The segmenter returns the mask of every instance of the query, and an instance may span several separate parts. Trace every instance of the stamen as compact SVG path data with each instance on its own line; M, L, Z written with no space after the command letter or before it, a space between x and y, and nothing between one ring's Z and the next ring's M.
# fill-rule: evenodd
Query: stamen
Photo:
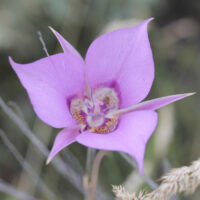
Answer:
M97 99L96 100L96 101L94 109L94 113L95 115L99 115L101 111L100 105L101 107L102 103L102 102Z
M108 91L105 95L102 100L102 101L106 100L104 99L108 97L108 96L111 92L112 91Z
M117 110L119 106L119 101L118 96L114 89L108 88L98 88L93 91L91 88L91 95L89 99L88 97L82 98L78 98L80 97L75 98L71 101L70 108L71 113L74 118L81 126L81 131L85 131L86 130L91 132L100 133L108 133L113 131L116 127L118 123L118 117L117 115L110 117L106 117L108 113L112 112Z

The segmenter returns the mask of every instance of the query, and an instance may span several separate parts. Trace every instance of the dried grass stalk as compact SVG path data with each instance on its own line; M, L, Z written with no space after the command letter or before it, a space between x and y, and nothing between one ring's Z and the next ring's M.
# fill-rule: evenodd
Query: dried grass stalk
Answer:
M127 192L123 186L113 186L113 191L116 197L116 200L141 200L139 199L143 198L143 193L141 192L140 191L139 195L137 195L134 193L131 194Z
M168 200L174 195L177 193L181 193L182 192L187 195L188 194L192 194L200 184L200 159L197 159L199 160L193 162L191 166L187 167L183 167L175 169L172 169L169 173L165 175L161 178L162 182L160 186L155 190L150 193L143 195L140 193L137 197L136 194L130 194L121 186L113 186L113 192L115 193L116 197L117 200Z

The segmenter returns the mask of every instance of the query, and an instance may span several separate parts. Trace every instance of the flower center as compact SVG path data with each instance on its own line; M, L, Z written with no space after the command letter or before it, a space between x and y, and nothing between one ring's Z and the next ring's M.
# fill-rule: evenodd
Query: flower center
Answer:
M87 130L91 132L101 133L105 133L112 132L116 127L118 123L118 116L116 115L111 117L107 117L109 113L118 110L119 106L119 99L117 94L115 90L111 88L98 88L93 91L95 92L91 94L91 98L86 97L82 98L77 97L71 100L70 106L70 110L72 115L77 122L81 125L81 130L83 131Z

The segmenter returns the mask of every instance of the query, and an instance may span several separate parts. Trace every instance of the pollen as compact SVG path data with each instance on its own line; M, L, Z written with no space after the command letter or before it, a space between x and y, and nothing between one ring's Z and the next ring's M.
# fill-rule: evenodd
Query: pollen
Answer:
M108 133L114 131L118 124L118 116L116 115L111 118L105 117L111 112L118 110L119 106L119 98L117 92L112 88L96 88L93 93L92 91L91 98L86 97L82 98L78 97L73 99L72 100L70 104L70 111L73 117L80 125L84 125L84 130L81 131L87 131L95 133L99 133L101 134Z

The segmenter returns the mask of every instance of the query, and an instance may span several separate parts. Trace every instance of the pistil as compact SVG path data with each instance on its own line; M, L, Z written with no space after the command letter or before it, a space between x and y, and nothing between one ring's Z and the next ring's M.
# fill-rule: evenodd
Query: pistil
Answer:
M114 89L112 88L96 88L93 93L92 89L90 94L91 94L90 98L87 96L83 98L76 98L72 99L70 106L70 110L74 119L82 126L81 131L87 131L99 133L108 133L113 131L116 127L118 123L118 117L116 116L110 117L106 117L107 114L118 109L119 105L119 101L118 96Z

